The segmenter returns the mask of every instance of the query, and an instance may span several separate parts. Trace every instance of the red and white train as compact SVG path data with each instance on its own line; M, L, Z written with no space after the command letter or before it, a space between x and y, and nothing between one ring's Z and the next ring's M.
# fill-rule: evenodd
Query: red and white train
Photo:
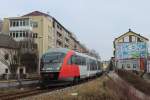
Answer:
M64 48L56 48L54 49L50 49L44 54L43 55L41 59L41 70L41 82L45 84L54 83L59 82L57 83L64 82L77 82L82 79L88 78L94 76L100 75L102 72L100 66L100 60L98 60L95 58L88 55L71 50Z

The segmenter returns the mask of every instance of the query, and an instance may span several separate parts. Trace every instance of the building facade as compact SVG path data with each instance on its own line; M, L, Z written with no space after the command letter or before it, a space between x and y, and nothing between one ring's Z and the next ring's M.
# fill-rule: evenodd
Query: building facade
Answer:
M24 15L20 17L4 18L3 29L2 27L2 32L7 33L11 36L17 41L21 41L33 38L34 40L38 45L39 55L41 55L45 52L50 48L62 47L65 48L76 49L81 52L82 52L86 51L80 43L76 38L76 37L73 33L69 31L62 25L53 17L45 13L39 12L40 11L35 11L28 14Z
M115 38L114 43L114 50L115 64L116 68L130 70L142 71L146 70L146 66L147 62L146 62L148 54L148 46L147 44L149 40L145 37L141 36L141 35L134 32L129 29L130 30L117 38Z
M19 74L21 70L23 75L24 72L25 74L25 69L22 67L20 67L20 68L15 65L19 64L17 62L18 51L17 53L18 49L18 45L16 41L11 37L7 35L3 34L0 34L0 77L2 77L4 75L11 74L16 73L14 74Z
M3 22L4 21L0 20L0 32L1 34L3 23Z
M38 53L38 58L40 58L44 52L45 53L48 49L53 48L67 48L79 51L80 52L86 52L88 51L87 48L78 41L74 33L73 33L68 30L53 17L45 13L37 11L35 11L30 13L29 13L19 17L16 17L4 18L3 23L2 32L5 33L9 33L6 35L8 35L14 38L17 42L21 43L23 42L30 41L33 43L38 44L33 46L33 49L37 49ZM27 48L29 43L25 43L27 44L24 44L24 47ZM39 63L38 65L40 65Z

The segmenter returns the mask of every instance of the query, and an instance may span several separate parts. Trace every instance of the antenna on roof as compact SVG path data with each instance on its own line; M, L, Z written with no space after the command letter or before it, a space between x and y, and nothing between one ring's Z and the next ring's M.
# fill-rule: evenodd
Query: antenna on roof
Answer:
M132 31L129 27L129 32L131 32Z

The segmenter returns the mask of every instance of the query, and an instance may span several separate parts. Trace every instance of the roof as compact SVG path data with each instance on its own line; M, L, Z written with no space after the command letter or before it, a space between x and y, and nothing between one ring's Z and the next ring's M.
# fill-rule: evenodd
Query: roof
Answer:
M148 41L149 41L149 39L145 37L140 35L141 34L134 33L136 32L131 31L131 29L129 29L129 31L123 34L117 38L114 39L116 40L122 37L123 36L124 36L130 32Z
M42 16L51 17L51 16L45 13L38 11L33 11L33 12L23 15L23 17L30 16Z
M14 49L18 47L17 44L17 43L13 38L9 36L4 34L0 34L0 48L3 48L1 47L6 48L10 48Z

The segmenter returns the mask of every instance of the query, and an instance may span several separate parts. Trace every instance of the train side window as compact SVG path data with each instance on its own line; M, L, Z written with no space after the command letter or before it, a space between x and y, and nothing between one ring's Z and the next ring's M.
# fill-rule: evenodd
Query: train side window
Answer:
M87 70L90 70L90 60L88 58L87 63Z
M93 70L93 66L91 58L89 61L90 65L90 70Z
M102 69L101 68L101 62L99 61L97 62L98 66L98 70Z
M86 58L84 57L79 56L75 55L71 56L72 57L68 60L68 64L72 64L81 65L86 65Z
M68 60L67 64L71 65L72 63L71 58L72 60L72 57Z
M76 56L75 60L76 58L75 63L75 64L80 65L81 65L82 61L81 62L81 57L80 56Z
M72 65L70 64L76 64L76 56L74 55L73 54L69 60L68 59L68 64Z
M86 65L86 58L84 57L82 57L82 65Z
M97 70L97 64L95 60L90 60L90 70Z
M75 55L71 57L71 64L76 64L77 60L76 61L76 56Z

